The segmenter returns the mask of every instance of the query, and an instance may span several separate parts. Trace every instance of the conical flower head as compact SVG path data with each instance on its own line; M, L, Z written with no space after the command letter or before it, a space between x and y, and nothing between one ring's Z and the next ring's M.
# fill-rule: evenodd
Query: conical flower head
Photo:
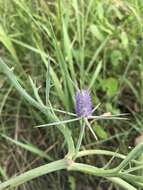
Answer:
M80 91L76 92L76 114L79 116L87 117L92 115L92 103L90 94L88 90L78 90Z

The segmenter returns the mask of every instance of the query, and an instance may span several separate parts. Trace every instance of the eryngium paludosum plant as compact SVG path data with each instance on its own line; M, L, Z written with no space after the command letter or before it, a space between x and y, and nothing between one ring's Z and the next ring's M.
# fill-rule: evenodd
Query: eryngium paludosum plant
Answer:
M1 58L0 60L0 69L9 79L9 80L18 91L22 97L23 97L28 101L30 105L35 107L48 117L51 122L50 123L37 126L38 127L44 127L54 125L58 128L63 135L67 144L67 154L63 158L46 164L36 168L28 171L10 179L0 184L0 190L13 188L21 184L40 176L56 171L62 170L82 172L87 174L105 178L119 185L125 189L130 190L136 190L140 187L143 187L143 178L135 173L134 175L132 172L138 169L138 170L142 168L142 163L135 159L143 152L143 143L141 143L134 148L127 156L115 152L104 150L99 150L95 149L87 150L80 151L80 148L85 130L85 126L89 127L90 131L91 131L95 138L97 138L96 135L92 129L90 124L90 120L107 119L123 119L117 116L120 115L111 115L105 114L98 116L94 116L94 112L98 106L93 109L91 98L88 90L81 90L77 91L76 96L76 113L72 113L57 109L50 106L46 106L36 99L29 95L26 91L21 85L14 74L12 69L9 68ZM80 163L75 160L80 157L88 155L95 155L95 154L109 155L118 158L122 160L119 165L114 168L110 169L106 169L105 167L99 168L95 166L84 163ZM80 119L81 129L77 143L74 143L73 137L71 135L70 129L65 124L71 122L79 121ZM60 121L56 114L53 113L69 114L72 118L67 120Z

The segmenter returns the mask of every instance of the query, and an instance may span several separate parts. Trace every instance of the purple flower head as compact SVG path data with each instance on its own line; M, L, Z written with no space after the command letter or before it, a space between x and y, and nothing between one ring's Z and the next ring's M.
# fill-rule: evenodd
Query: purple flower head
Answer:
M87 117L92 115L92 103L90 94L88 90L81 90L77 92L76 93L76 114L79 116Z

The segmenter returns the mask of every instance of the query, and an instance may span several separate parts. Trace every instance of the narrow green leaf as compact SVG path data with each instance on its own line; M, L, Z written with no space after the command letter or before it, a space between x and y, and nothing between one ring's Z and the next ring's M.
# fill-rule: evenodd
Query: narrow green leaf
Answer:
M1 136L10 142L16 144L16 145L22 147L20 148L24 148L24 149L33 153L43 158L45 158L50 161L53 161L53 158L52 158L47 154L43 151L39 149L33 145L28 143L28 144L23 143L19 141L13 139L3 134Z
M0 40L8 50L11 54L14 59L17 63L19 62L18 59L15 49L10 38L7 34L1 24L0 27Z
M100 61L97 66L92 76L91 80L89 84L89 89L90 89L94 86L92 85L97 85L95 83L98 76L101 70L102 66L102 61Z

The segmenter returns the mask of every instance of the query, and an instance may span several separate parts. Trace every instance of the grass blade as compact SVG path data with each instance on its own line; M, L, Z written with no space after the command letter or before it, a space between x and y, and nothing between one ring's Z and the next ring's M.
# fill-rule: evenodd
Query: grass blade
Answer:
M13 139L3 134L1 136L10 142L16 144L16 145L21 147L22 148L26 149L26 150L31 152L37 155L50 161L53 161L53 158L52 158L43 151L39 149L31 144L26 144L19 141Z

